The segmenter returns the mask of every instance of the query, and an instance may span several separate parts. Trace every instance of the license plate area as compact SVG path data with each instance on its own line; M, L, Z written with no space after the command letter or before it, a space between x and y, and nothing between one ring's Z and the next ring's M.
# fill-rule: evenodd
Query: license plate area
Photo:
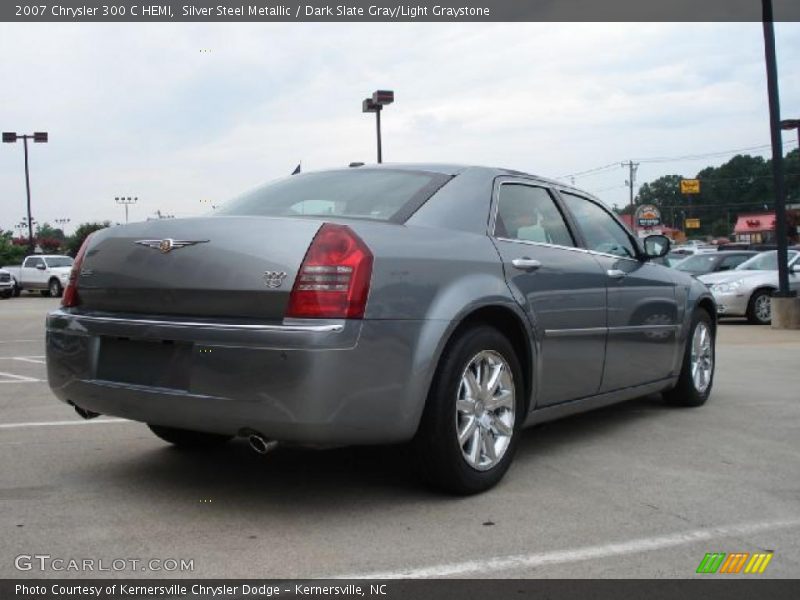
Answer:
M153 341L135 340L124 338L101 337L96 374L97 379L108 381L189 391L192 355L192 344L165 340Z

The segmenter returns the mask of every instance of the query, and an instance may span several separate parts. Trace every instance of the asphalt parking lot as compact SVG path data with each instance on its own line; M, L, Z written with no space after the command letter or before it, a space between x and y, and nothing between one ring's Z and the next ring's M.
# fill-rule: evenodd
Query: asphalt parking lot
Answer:
M497 489L473 498L443 497L420 487L401 449L369 448L316 451L284 448L262 458L240 440L215 451L181 452L158 440L143 424L103 418L85 423L49 393L44 362L44 315L59 301L33 296L0 301L0 578L106 576L114 573L16 569L16 556L42 554L68 559L192 559L191 572L123 570L116 576L262 577L269 578L346 576L575 577L692 577L705 552L775 552L764 577L797 577L800 573L800 331L775 331L738 322L720 325L715 388L708 405L699 409L667 408L656 395L527 430L511 471Z

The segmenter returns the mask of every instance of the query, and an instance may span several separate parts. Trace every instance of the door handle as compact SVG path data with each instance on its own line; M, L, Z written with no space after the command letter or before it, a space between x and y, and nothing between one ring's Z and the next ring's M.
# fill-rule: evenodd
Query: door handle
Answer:
M524 257L511 260L513 266L518 269L525 270L538 270L541 266L541 262L537 260Z
M606 271L609 278L616 279L621 279L625 277L627 273L623 271L618 269L610 269Z

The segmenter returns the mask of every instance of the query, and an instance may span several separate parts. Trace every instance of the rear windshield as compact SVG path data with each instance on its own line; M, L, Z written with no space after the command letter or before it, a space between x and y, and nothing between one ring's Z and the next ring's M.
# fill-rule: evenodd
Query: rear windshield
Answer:
M777 251L772 251L759 254L738 265L735 270L777 270ZM798 252L788 251L788 262L790 262L797 256Z
M713 268L713 266L718 257L711 254L699 254L691 256L680 262L675 268L682 271L700 271Z
M342 217L351 217L403 222L451 177L442 174L419 171L351 168L347 170L322 172L294 175L265 185L230 201L214 214L230 215Z

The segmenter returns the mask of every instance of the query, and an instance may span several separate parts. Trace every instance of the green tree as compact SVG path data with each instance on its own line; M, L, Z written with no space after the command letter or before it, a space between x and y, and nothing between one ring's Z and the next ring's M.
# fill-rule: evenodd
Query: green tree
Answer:
M62 229L52 227L49 223L45 222L45 223L37 227L35 235L38 238L49 238L56 239L63 242L66 237Z
M7 265L13 265L20 264L27 252L27 247L23 245L13 244L13 232L0 230L0 266Z
M78 226L74 234L67 239L66 246L68 254L74 257L87 237L94 232L111 226L111 222L107 220L101 223L99 222L92 222L84 223Z

